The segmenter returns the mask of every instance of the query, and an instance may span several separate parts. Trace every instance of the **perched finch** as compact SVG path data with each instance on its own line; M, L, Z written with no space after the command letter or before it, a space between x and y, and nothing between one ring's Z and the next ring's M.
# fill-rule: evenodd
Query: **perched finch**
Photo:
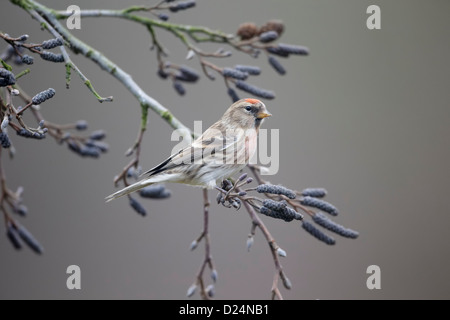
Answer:
M271 116L263 102L256 99L242 99L231 105L219 121L215 123L209 128L189 146L174 154L154 168L144 173L147 177L106 197L107 202L143 188L154 183L171 182L181 183L206 188L213 188L224 179L228 178L245 167L255 152L257 145L257 137L260 126L264 118Z

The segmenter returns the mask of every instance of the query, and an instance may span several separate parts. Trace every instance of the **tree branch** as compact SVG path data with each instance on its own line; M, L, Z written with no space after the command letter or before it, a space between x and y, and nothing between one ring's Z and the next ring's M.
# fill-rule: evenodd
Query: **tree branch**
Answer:
M147 11L145 10L129 10L134 7L119 10L98 9L90 10L80 10L80 17L107 17L120 18L133 21L147 26L148 25L154 26L168 30L176 34L177 31L185 32L194 40L197 42L202 42L209 41L207 42L229 43L233 36L217 30L213 30L202 26L195 26L171 23L132 14L133 11ZM58 19L65 19L69 17L71 13L64 11L56 11L54 15ZM199 34L204 36L200 38Z
M260 229L269 245L272 255L275 266L275 272L271 292L272 290L272 299L278 298L278 299L282 300L283 298L278 288L278 280L280 276L285 277L282 266L279 260L278 251L279 247L275 241L275 240L265 225L257 214L253 208L247 201L243 201L245 207L252 221L252 226L256 226Z
M200 235L197 239L192 242L191 246L191 250L195 249L200 241L204 239L205 245L205 252L204 256L203 261L198 272L194 283L188 290L187 295L192 296L195 292L195 288L200 285L200 294L203 299L207 300L213 297L214 293L214 285L205 286L204 277L204 273L207 265L211 271L211 278L215 283L217 279L217 272L214 266L212 257L211 252L210 244L209 223L209 213L210 203L208 197L208 190L203 188L203 211L204 215L203 224L203 229Z
M81 71L71 59L64 46L61 46L60 49L63 55L66 66L66 70L70 68L74 69L79 75L82 80L87 87L94 95L98 100L100 102L108 102L113 101L113 96L107 97L101 97L96 91L93 86L91 82ZM35 10L32 9L28 11L32 16L42 24L44 24L51 34L57 38L60 38L61 36L52 26L52 25L47 23L47 21L42 18ZM66 71L69 73L70 75L70 71ZM68 86L68 82L71 80L68 80L67 84Z
M109 73L124 85L135 97L139 102L143 110L150 108L165 120L172 128L180 130L180 133L184 138L191 139L191 130L175 117L171 112L155 99L151 97L133 80L131 76L100 52L83 42L72 34L59 22L55 11L33 0L10 0L15 4L19 5L31 14L33 9L48 21L52 26L70 45L72 51L80 53L98 65L103 70ZM147 115L143 116L142 122L147 123Z

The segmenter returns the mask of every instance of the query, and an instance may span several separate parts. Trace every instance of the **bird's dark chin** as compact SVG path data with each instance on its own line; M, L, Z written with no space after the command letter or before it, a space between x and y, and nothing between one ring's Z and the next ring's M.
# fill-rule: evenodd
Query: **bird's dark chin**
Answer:
M259 127L263 121L263 118L255 118L255 127L258 128L259 128Z

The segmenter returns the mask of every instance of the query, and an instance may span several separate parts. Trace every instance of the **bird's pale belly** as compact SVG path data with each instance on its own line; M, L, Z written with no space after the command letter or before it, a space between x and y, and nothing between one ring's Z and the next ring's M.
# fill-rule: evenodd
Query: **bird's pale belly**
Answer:
M206 165L200 164L191 166L191 171L192 175L190 180L178 180L173 182L183 183L196 186L202 187L213 188L217 185L220 185L221 181L232 176L244 168L247 164L212 164Z

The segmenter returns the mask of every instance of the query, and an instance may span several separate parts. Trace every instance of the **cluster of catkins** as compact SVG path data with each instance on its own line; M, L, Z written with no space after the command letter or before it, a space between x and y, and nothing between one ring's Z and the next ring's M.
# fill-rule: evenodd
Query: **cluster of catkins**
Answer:
M56 38L47 40L42 42L42 44L26 44L25 42L28 40L29 36L25 34L19 37L15 41L11 41L7 48L1 55L1 59L7 62L11 59L15 64L19 65L23 64L30 65L34 63L34 58L29 55L24 53L26 48L30 52L39 54L40 57L44 60L52 62L60 63L65 61L63 55L59 53L59 54L49 51L47 51L64 45L64 40L61 38Z
M67 143L69 149L83 156L97 157L108 150L108 145L101 141L106 135L102 130L94 131L89 137L68 134L67 129L86 130L87 122L83 120L67 125L59 125L51 124L45 120L40 120L41 116L39 112L33 113L39 122L38 128L32 128L23 123L22 114L29 108L38 111L41 104L54 97L56 92L52 87L33 96L25 107L19 106L16 109L12 103L7 108L4 104L0 113L1 124L0 129L0 143L2 148L9 148L10 156L15 153L7 130L12 128L20 137L41 140L49 134L61 143ZM64 55L48 51L65 44L62 38L49 39L39 44L27 43L28 35L13 38L6 34L1 37L9 43L5 51L0 54L2 64L0 68L0 87L6 87L12 98L21 94L15 84L19 76L14 74L11 67L6 63L10 60L18 65L24 64L29 65L34 64L33 56L25 54L25 49L32 54L39 55L43 60L60 63L65 61ZM35 252L39 254L43 253L44 249L35 237L28 230L9 215L5 213L6 227L6 235L15 249L21 249L25 244ZM2 205L9 205L12 212L22 217L27 215L28 209L22 202L22 196L23 188L20 187L15 193L7 189L3 189ZM16 118L18 123L13 122Z
M263 51L268 57L269 64L281 75L286 74L286 70L281 63L275 56L286 58L292 55L308 55L309 51L307 47L283 43L271 44L280 37L284 30L284 26L283 22L277 20L273 20L260 27L252 23L244 23L237 29L236 36L242 42L236 42L234 45L247 51L255 58ZM261 73L261 69L257 66L239 64L233 67L226 67L222 68L213 66L212 68L224 77L228 94L234 103L240 99L237 92L230 84L234 84L235 88L261 98L266 99L272 99L276 97L273 91L258 87L246 81L249 76L257 76ZM186 94L185 83L196 83L200 77L197 71L185 65L178 65L168 62L160 64L158 71L159 77L163 79L170 79L176 92L182 96ZM231 51L226 51L223 49L219 49L212 55L218 57L228 57L232 55ZM184 2L180 2L169 9L176 13L178 6L185 7ZM185 59L190 59L196 54L191 49ZM205 65L202 66L210 79L214 79L213 75L206 71ZM166 21L168 17L164 15L159 18Z
M37 254L41 254L45 251L42 246L39 242L24 226L19 224L15 220L9 219L6 223L6 234L12 245L16 250L20 250L23 246L24 243ZM11 192L6 195L6 201L14 213L19 215L23 217L27 216L28 212L27 207L23 203L22 195L24 190L23 187L19 187L16 192Z
M260 184L255 190L260 193L275 195L281 195L287 197L291 202L289 203L283 199L278 201L271 199L266 199L262 201L262 205L258 209L260 213L273 218L280 219L288 222L294 220L301 220L303 229L321 241L329 245L335 244L335 239L324 232L308 221L304 220L303 215L287 205L291 204L297 209L296 205L310 215L314 223L322 227L343 237L354 239L358 237L359 233L355 231L338 224L327 217L324 213L327 213L333 216L337 216L338 212L337 208L331 204L321 199L326 196L327 192L322 188L309 188L305 189L300 193L301 197L297 199L297 193L283 186L267 184ZM320 210L321 211L314 211L303 207L308 207Z
M267 55L269 64L281 75L286 74L286 70L278 59L273 56L275 55L286 58L292 55L309 55L309 49L303 46L281 43L275 45L270 43L280 38L285 28L283 22L278 20L272 20L260 27L253 23L244 23L240 25L236 33L244 43L259 43L264 45L258 47L261 47ZM236 79L235 84L236 88L262 98L269 99L273 99L276 95L271 91L260 88L246 82L245 83L246 78L240 78L232 77ZM260 71L256 72L252 70L258 67L250 66L239 66L240 68L235 67L235 70L241 71L250 75L258 75ZM229 87L228 92L233 101L240 100L235 90ZM258 56L260 52L259 50L254 50L254 56Z

